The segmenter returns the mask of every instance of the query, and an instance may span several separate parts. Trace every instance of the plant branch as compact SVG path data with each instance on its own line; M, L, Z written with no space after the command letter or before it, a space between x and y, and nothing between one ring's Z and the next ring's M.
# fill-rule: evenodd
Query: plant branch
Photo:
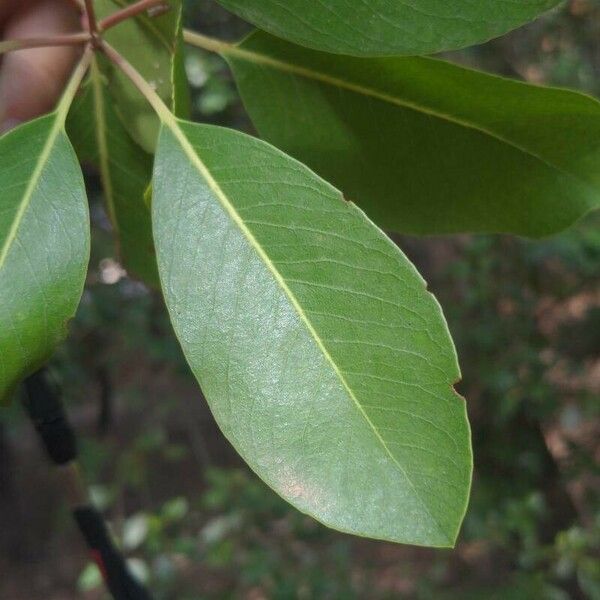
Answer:
M139 0L139 1L124 8L110 15L102 20L98 24L98 28L100 32L107 30L127 19L154 8L161 7L169 8L169 5L163 0Z
M121 70L132 82L151 105L163 122L173 122L174 117L169 109L153 88L135 68L118 52L109 44L104 40L100 40L99 47L111 62Z
M75 33L77 34L62 35L45 38L34 38L7 40L0 42L0 54L8 52L32 48L42 47L63 46L75 46L82 45L90 41L91 37L89 33Z
M203 49L209 51L221 54L223 54L235 48L233 44L220 40L203 35L187 29L183 29L183 35L184 41L189 44Z
M85 0L85 13L87 17L89 29L90 33L94 36L98 34L98 28L95 13L94 7L93 0Z

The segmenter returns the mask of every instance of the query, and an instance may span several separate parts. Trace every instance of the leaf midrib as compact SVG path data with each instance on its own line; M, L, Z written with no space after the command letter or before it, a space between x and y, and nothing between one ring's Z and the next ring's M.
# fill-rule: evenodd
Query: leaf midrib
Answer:
M370 426L376 438L382 446L389 457L403 475L427 513L449 543L453 543L453 535L448 535L419 493L407 472L391 452L382 437L356 397L341 371L330 354L287 283L270 258L243 220L207 167L203 162L180 127L176 118L172 117L163 121L163 125L167 125L185 152L207 183L227 213L247 239L271 273L288 298L325 358L329 362L338 378L359 412Z
M525 146L511 140L494 131L475 123L455 117L449 114L429 108L423 106L380 91L376 89L357 84L311 69L273 58L267 55L245 49L239 46L228 44L219 44L219 51L226 59L228 55L253 63L268 66L280 71L324 83L328 85L346 90L433 117L481 133L507 145L543 164L550 169L573 180L585 188L590 193L596 195L597 191L591 184L578 176L549 161Z

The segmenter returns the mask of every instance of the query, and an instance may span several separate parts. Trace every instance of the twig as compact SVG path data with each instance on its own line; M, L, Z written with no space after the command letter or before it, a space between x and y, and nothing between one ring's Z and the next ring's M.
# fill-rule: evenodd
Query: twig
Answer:
M163 0L139 0L139 1L120 10L110 15L102 20L98 23L98 28L100 32L104 31L118 24L127 19L156 7L164 7L168 9L169 5Z
M189 44L211 52L220 53L225 53L234 49L235 47L233 44L209 37L187 29L183 29L183 35L184 41Z
M97 36L98 30L94 7L93 0L85 0L85 11L87 18L90 32L94 38Z
M90 65L93 54L93 47L90 42L86 47L83 54L80 59L73 72L57 106L56 111L62 120L64 125L69 109L85 75Z
M8 40L0 42L0 54L13 51L31 48L59 46L75 46L82 45L90 41L91 37L89 33L78 33L76 34L63 35L44 38L35 38Z

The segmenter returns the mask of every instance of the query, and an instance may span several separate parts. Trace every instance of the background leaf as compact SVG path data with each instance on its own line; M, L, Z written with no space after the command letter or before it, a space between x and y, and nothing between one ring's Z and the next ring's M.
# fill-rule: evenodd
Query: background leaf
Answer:
M100 174L107 212L114 228L122 261L129 272L152 286L158 287L158 278L152 233L150 210L143 198L151 177L152 169L152 156L139 147L129 135L115 110L107 89L107 82L97 61L102 57L93 57L89 75L69 114L67 127L80 160L95 166Z
M265 143L230 130L181 122L166 124L159 137L154 176L153 218L159 268L165 298L178 338L222 430L251 467L282 496L298 508L330 526L359 535L425 545L452 546L465 510L471 475L470 441L464 402L451 387L460 378L456 355L440 308L407 258L354 206L343 201L341 194L301 165Z
M319 0L218 0L223 6L266 31L301 45L334 53L362 56L407 55L429 54L445 50L461 48L496 37L534 18L546 10L559 4L560 0L456 0L450 2L435 0L413 0L409 2L398 0Z
M116 234L121 257L128 272L154 288L159 284L153 245L150 214L144 195L151 179L152 157L158 131L159 121L153 109L126 76L101 57L96 57L83 91L75 101L69 115L69 133L80 159L93 165L100 173L107 210ZM181 0L170 0L171 10L161 16L151 18L145 13L121 23L105 33L106 39L146 78L166 104L178 115L185 116L189 113L189 93L183 62L183 47L181 29ZM133 2L122 0L96 0L97 18L103 18Z
M164 102L180 116L186 116L189 105L188 91L182 64L181 20L182 0L168 0L171 10L160 16L152 18L144 13L133 19L129 19L110 29L104 35L105 39L130 62L152 86ZM127 77L119 70L111 68L102 70L110 82L109 90L117 104L117 110L133 139L148 152L154 152L159 125L159 121L152 108ZM96 0L96 8L99 19L131 3L136 0Z
M75 155L57 113L53 113L11 131L0 138L0 262L0 400L4 399L21 379L42 365L66 334L68 320L74 316L83 289L89 256L89 218L83 178Z
M238 47L225 47L223 52L233 68L247 110L262 137L309 165L341 189L347 198L358 202L377 223L386 228L408 233L507 232L536 237L561 231L600 203L600 103L589 97L570 91L538 87L493 76L429 58L396 58L364 59L329 55L296 46L257 31Z

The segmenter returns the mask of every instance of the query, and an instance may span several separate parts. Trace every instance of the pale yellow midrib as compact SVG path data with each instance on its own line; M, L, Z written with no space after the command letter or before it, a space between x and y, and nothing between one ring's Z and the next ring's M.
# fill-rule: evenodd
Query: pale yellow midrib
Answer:
M101 77L97 61L94 57L91 64L90 75L92 86L95 110L94 112L96 135L96 139L98 146L99 161L100 173L105 194L105 198L108 210L110 221L118 234L119 229L114 200L114 189L110 172L108 144L107 139L106 116Z
M359 412L367 422L387 454L404 476L418 499L442 534L452 543L452 537L444 529L423 500L406 471L394 456L359 402L336 363L331 356L293 293L267 254L242 219L206 166L202 161L185 135L180 128L176 119L172 117L163 121L164 125L168 126L182 148L208 184L229 216L247 238L251 245L265 264L290 301L320 350L333 369L343 387L354 403Z
M7 257L14 242L18 234L19 228L23 220L45 167L52 152L53 147L57 137L63 126L63 122L57 115L53 115L55 120L32 173L16 213L12 224L2 248L0 255L0 270L4 267Z

